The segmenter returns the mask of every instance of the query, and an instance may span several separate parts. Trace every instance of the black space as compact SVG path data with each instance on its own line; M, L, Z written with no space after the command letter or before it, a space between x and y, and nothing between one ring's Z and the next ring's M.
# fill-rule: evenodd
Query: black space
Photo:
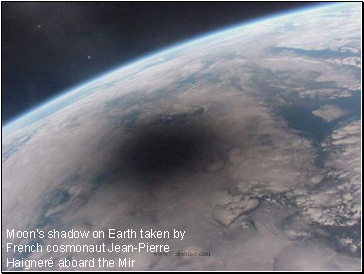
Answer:
M15 117L61 92L95 77L115 67L148 53L207 32L248 20L305 6L319 4L310 2L116 2L2 2L2 122L6 123Z

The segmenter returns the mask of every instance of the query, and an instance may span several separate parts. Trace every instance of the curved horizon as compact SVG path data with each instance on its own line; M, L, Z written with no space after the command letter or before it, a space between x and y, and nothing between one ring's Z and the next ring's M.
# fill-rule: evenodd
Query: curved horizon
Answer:
M280 12L265 16L241 22L225 27L219 28L209 32L181 41L143 55L140 57L136 58L110 69L99 75L84 81L65 90L59 92L50 98L19 114L2 125L2 136L6 131L10 131L9 127L15 123L34 113L39 110L47 108L51 104L63 98L67 95L70 95L89 85L101 80L104 78L120 72L122 70L139 64L148 60L149 59L157 57L164 54L178 50L196 43L201 42L210 38L214 38L224 33L246 27L260 24L281 18L292 16L296 14L307 13L318 10L343 5L351 5L355 2L338 2L330 3L325 2L321 3L317 3L316 6L303 7L294 9L288 11Z

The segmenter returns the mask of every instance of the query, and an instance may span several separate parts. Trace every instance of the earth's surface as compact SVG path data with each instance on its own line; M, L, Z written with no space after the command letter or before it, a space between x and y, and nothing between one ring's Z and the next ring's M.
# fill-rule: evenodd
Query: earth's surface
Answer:
M3 269L25 269L21 267L6 267L6 259L86 259L103 257L109 259L124 257L135 259L134 270L360 270L361 239L361 3L349 3L322 7L251 23L223 31L156 54L133 63L73 90L34 110L2 128L2 211ZM7 253L6 244L101 244L105 239L7 239L6 229L18 231L41 230L106 230L110 228L125 229L186 230L184 241L148 239L149 244L169 244L171 251L209 252L210 256L182 256L159 257L147 252L115 253ZM113 239L106 243L135 244L141 239Z

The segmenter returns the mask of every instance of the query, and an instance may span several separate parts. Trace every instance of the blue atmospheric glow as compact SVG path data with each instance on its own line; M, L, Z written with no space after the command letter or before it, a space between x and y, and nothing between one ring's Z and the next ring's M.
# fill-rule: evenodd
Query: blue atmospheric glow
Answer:
M229 27L222 28L194 38L174 44L170 46L143 56L140 58L135 59L116 68L110 70L92 79L90 79L68 90L64 91L43 103L31 109L15 118L2 127L3 133L8 132L20 126L32 123L32 121L37 117L31 117L26 121L20 121L37 112L42 110L46 113L48 108L67 95L68 96L76 93L81 89L89 85L115 73L120 73L120 70L139 64L152 57L154 58L182 48L185 48L206 39L215 37L224 33L253 25L270 21L275 19L293 15L325 9L331 7L335 7L349 5L352 3L324 3L314 6L316 7L306 7L282 13L278 13L268 16L236 24ZM19 123L22 125L15 125Z

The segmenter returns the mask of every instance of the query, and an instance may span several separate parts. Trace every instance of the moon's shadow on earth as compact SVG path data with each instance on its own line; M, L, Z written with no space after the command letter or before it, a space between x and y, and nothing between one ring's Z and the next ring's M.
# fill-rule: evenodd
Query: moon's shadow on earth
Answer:
M219 137L220 133L215 127L211 127L209 122L201 117L186 120L184 123L177 123L159 124L154 122L142 123L137 125L131 136L122 142L114 163L117 162L117 167L131 179L145 180L149 184L156 184L154 179L157 177L159 186L164 182L181 175L190 174L197 172L209 172L208 165L216 159L226 159L228 149L223 139ZM226 164L222 164L219 168L212 170L215 172L221 171Z

